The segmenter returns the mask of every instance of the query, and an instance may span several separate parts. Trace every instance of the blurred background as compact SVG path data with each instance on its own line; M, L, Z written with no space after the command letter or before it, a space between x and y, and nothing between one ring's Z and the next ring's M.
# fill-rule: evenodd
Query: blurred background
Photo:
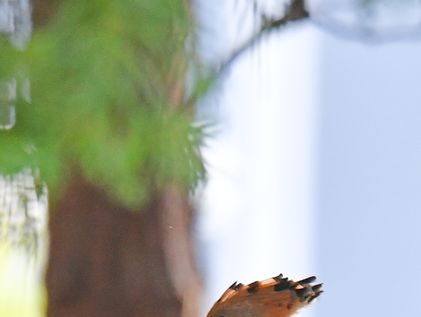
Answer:
M421 314L421 309L417 304L417 286L421 281L421 260L419 256L421 212L421 117L419 77L421 73L420 2L377 1L367 13L357 11L358 1L310 1L310 20L291 23L262 37L255 45L238 57L224 74L220 88L200 106L199 113L218 122L219 130L204 151L209 167L209 181L201 199L202 211L199 224L201 248L207 288L206 307L233 281L250 282L272 276L279 271L295 279L314 274L324 283L325 292L314 306L301 312L301 316L388 316ZM209 2L203 1L200 6L202 20L207 22L203 38L203 50L210 62L228 55L241 44L246 32L253 33L253 7L222 1ZM259 1L258 7L268 16L285 8L285 1ZM395 286L406 290L390 301L387 294Z
M201 283L190 282L203 290L197 315L203 316L224 290L235 281L248 283L282 273L293 280L316 274L325 291L313 305L299 312L299 316L417 316L420 312L417 287L421 280L421 259L419 255L421 215L421 118L419 79L421 65L421 5L419 1L367 0L327 1L246 0L218 1L194 0L190 7L196 22L195 28L197 53L205 73L212 74L212 85L201 94L192 112L195 125L206 124L208 128L200 148L207 175L190 197L194 207L191 242ZM43 316L47 299L43 279L47 257L47 188L32 171L22 171L0 179L0 235L2 242L0 257L0 316ZM2 132L15 130L17 107L11 102L19 92L24 100L31 99L25 84L28 74L5 81L0 112ZM24 1L0 1L0 30L18 50L23 50L32 28L6 28L15 19L18 2L24 17L28 3ZM178 269L183 252L170 257L172 281L177 289L192 271ZM197 65L188 65L187 86L194 91ZM178 251L184 236L176 235L162 245ZM169 215L164 222L169 233L181 225ZM96 176L88 179L99 183L103 179ZM184 309L175 315L190 316Z

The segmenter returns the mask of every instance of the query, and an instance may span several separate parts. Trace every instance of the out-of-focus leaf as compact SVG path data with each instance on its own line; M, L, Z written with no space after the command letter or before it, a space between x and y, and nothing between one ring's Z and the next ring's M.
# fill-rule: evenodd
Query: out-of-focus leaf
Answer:
M31 104L21 99L16 101L17 125L9 131L0 131L0 172L11 173L29 166L38 166L42 176L54 188L65 182L73 168L77 167L93 182L104 188L127 204L136 205L147 195L151 187L174 181L184 186L190 186L201 175L202 167L196 148L200 138L192 138L191 115L180 105L174 105L171 95L175 68L179 78L185 76L183 67L174 68L175 63L188 64L185 49L185 40L191 26L189 13L182 1L160 0L155 1L141 0L126 2L93 0L84 2L73 0L64 2L55 18L47 25L36 31L28 49L19 56L8 48L8 42L0 42L0 72L12 75L23 65L29 70L28 75L31 82Z

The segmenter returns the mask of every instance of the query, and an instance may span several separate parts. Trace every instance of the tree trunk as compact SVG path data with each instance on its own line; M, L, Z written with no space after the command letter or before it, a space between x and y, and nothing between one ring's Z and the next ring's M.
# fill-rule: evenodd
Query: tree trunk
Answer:
M131 316L148 317L198 317L198 299L200 292L200 280L195 266L191 235L192 212L186 193L177 186L171 184L164 190L155 192L148 202L139 210L130 210L108 196L104 190L86 180L82 175L75 173L73 179L60 195L60 199L51 208L49 225L50 245L46 276L46 284L48 299L47 315L57 317L127 317ZM54 15L59 2L51 0L33 0L35 26L45 25ZM184 69L177 68L178 72L173 74L174 87L169 88L169 99L175 104L180 103L180 82L184 84Z
M105 192L78 176L73 181L64 192L61 199L51 211L50 226L50 251L46 278L48 297L48 316L60 317L117 316L198 317L197 298L200 287L194 265L190 233L191 213L185 194L173 187L156 194L141 210L129 210L107 196Z

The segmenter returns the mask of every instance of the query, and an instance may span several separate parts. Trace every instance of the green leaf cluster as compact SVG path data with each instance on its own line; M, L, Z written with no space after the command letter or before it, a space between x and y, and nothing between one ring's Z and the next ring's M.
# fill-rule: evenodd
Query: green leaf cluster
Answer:
M0 131L0 173L13 173L29 166L37 167L52 188L60 188L76 170L129 205L137 205L148 195L150 190L169 182L174 182L187 187L194 183L202 173L202 165L197 153L197 146L200 141L201 131L191 126L191 110L182 105L182 100L174 100L173 93L179 82L183 82L188 58L185 47L187 37L192 27L187 4L178 0L84 1L70 0L64 2L52 21L40 29L36 29L28 48L22 52L16 52L5 39L0 41L0 79L17 78L18 87L27 76L31 83L31 102L18 97L16 104L17 121L14 129Z

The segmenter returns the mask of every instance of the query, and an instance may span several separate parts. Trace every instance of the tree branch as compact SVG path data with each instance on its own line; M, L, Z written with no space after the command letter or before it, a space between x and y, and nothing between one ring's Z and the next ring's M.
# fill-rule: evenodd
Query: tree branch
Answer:
M292 0L286 11L285 15L278 19L268 19L264 17L263 18L264 21L260 30L246 42L233 52L229 58L219 66L218 72L221 73L225 72L236 59L246 51L260 41L263 35L273 30L275 30L285 25L290 22L301 20L308 18L309 14L304 5L304 0Z

